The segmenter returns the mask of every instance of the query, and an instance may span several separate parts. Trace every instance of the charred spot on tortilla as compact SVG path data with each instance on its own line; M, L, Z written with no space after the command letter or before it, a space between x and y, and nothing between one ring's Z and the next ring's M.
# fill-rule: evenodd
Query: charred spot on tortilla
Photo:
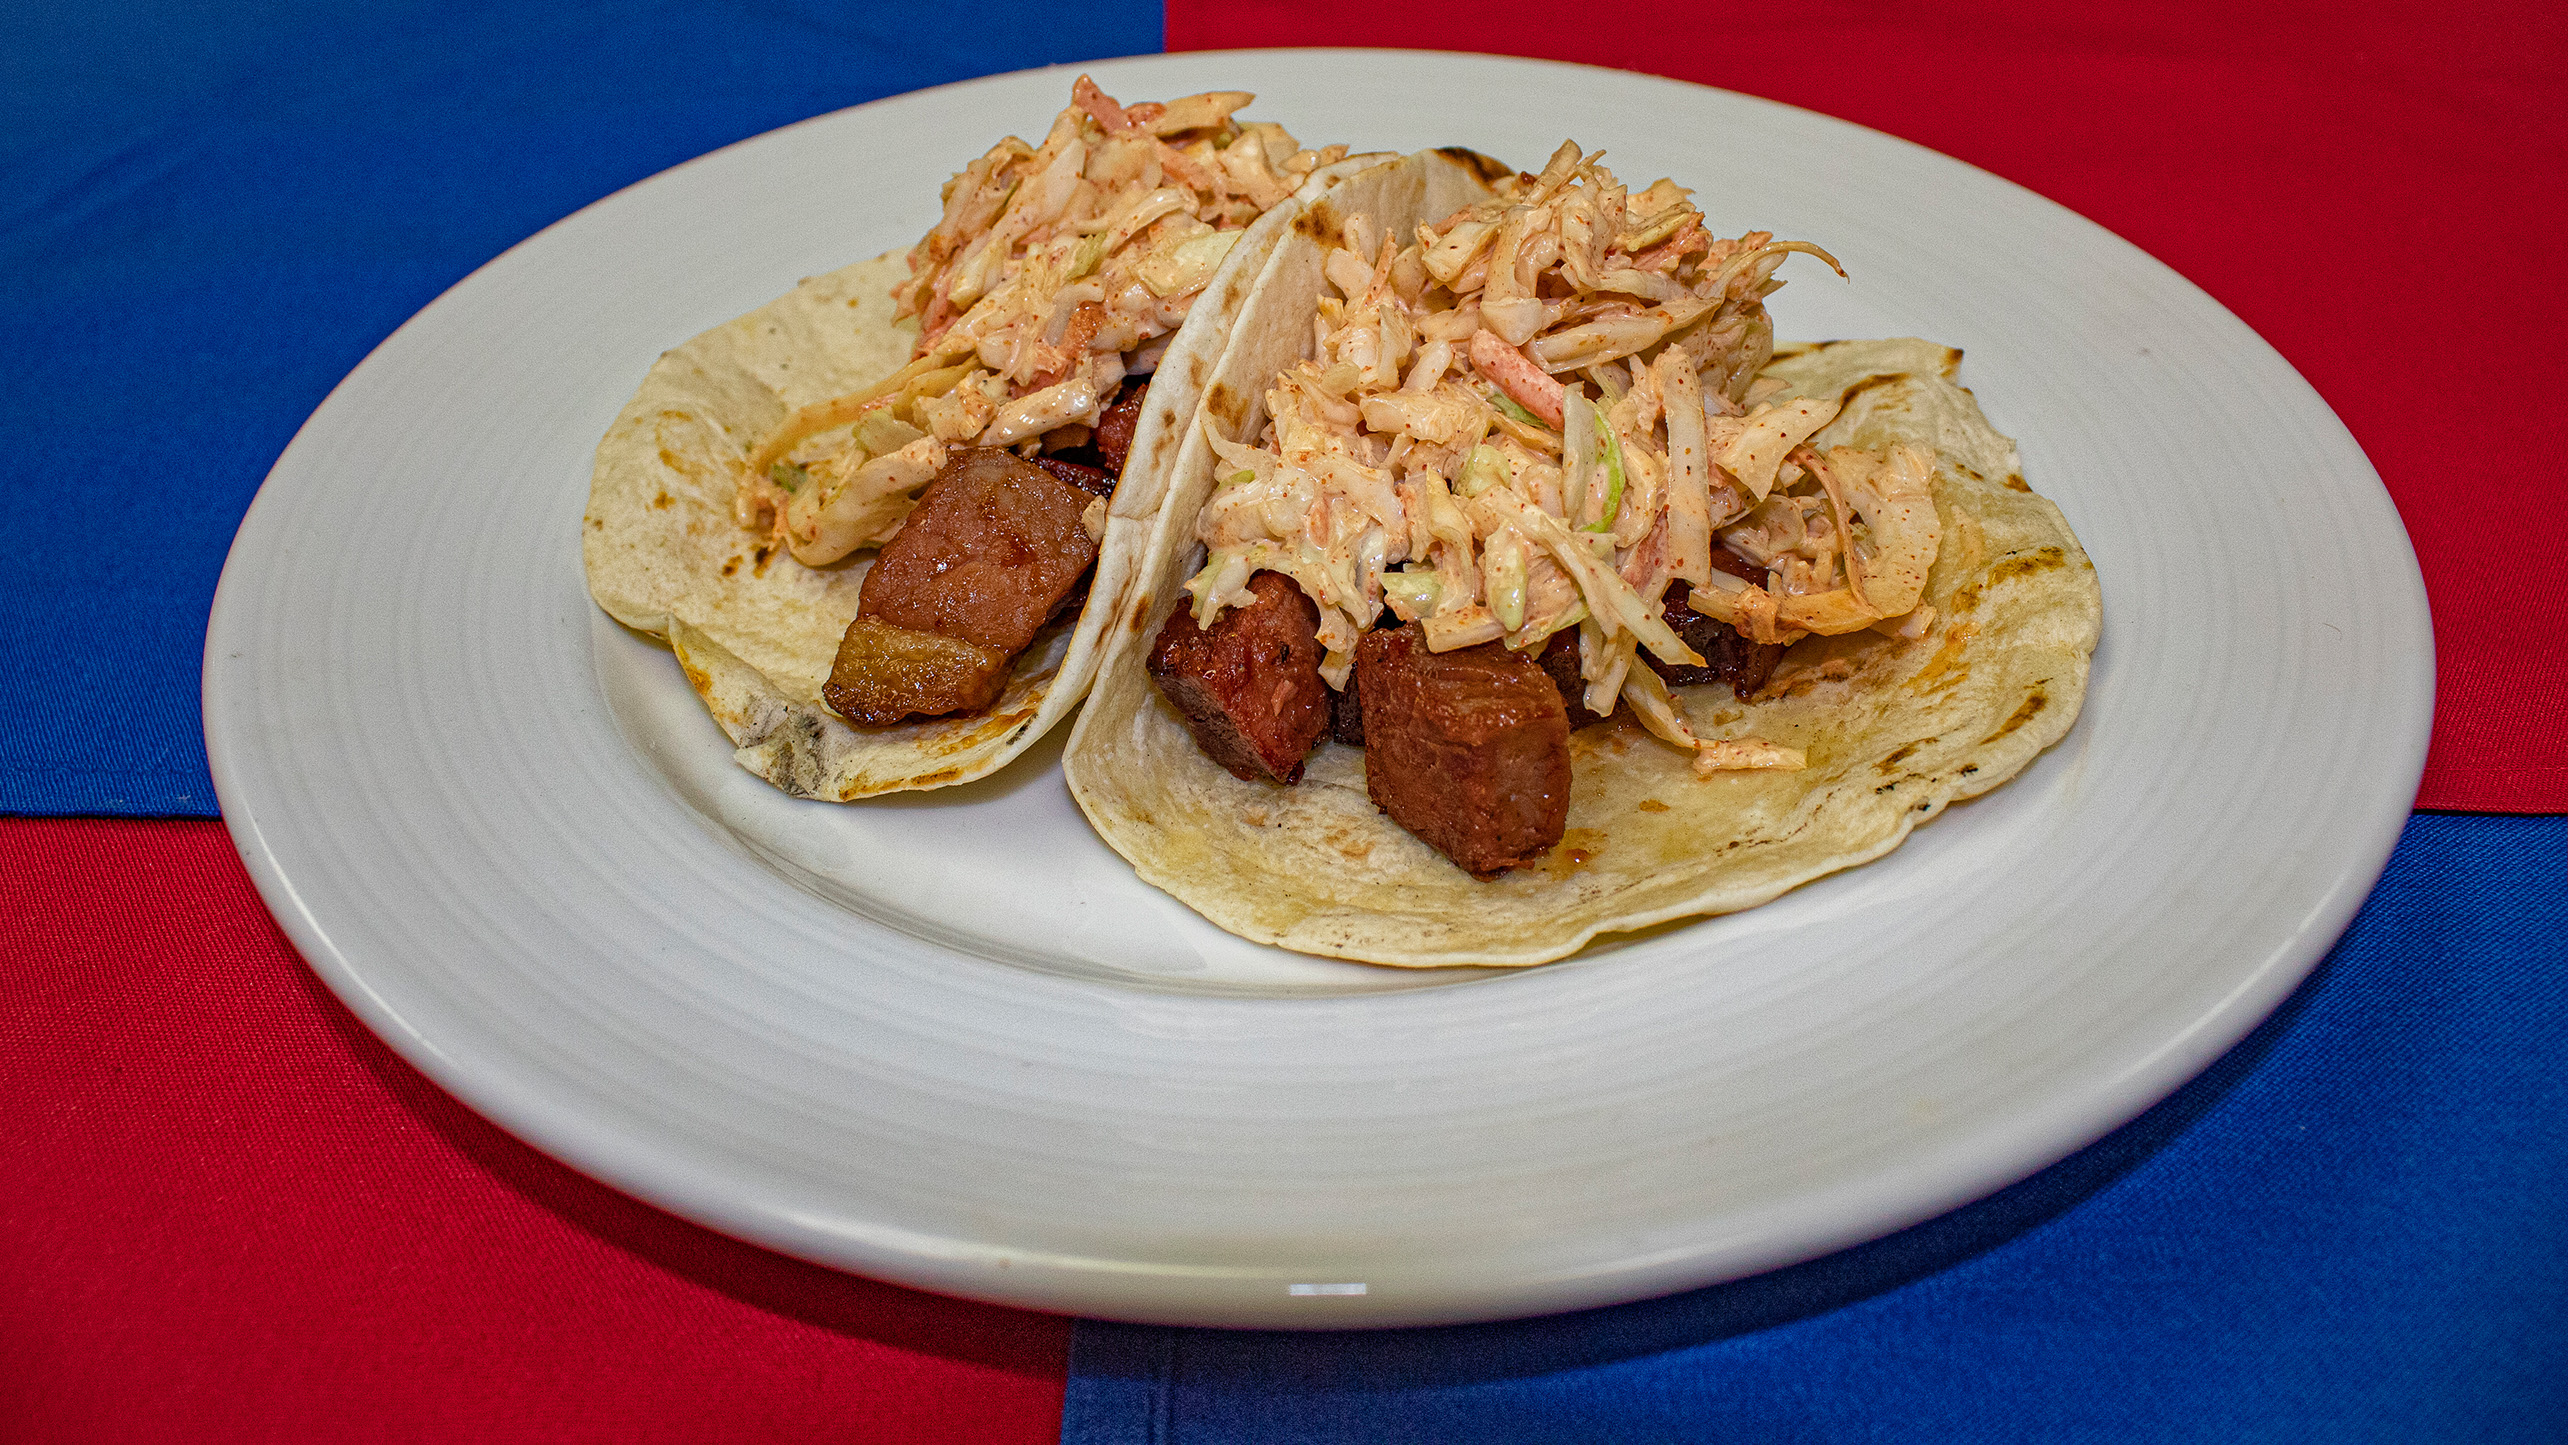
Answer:
M1302 210L1292 223L1295 233L1308 240L1324 245L1333 243L1341 234L1346 215L1330 196L1323 195Z
M1222 382L1216 382L1206 391L1203 405L1206 415L1224 431L1235 431L1246 420L1250 399Z
M1898 764L1922 748L1937 740L1930 736L1905 743L1877 762L1875 766L1878 772L1886 774L1893 770Z
M2067 565L2067 550L2058 546L2047 546L2026 551L2010 552L1997 558L1978 578L1961 588L1954 594L1950 610L1956 614L1975 611L1986 593L1999 584L2032 576Z
M1859 399L1868 393L1887 388L1895 388L1904 381L1903 374L1891 373L1865 377L1844 388L1839 395L1839 405L1841 409L1850 407Z
M1515 174L1513 168L1501 161L1466 147L1456 145L1436 148L1435 153L1472 172L1484 183L1494 183Z
M2016 731L2043 711L2049 700L2045 692L2037 687L2025 697L2022 704L1985 741L1993 741Z
M1991 565L1982 582L1983 588L2065 565L2065 550L2056 546L2046 546L2027 552L2010 553Z

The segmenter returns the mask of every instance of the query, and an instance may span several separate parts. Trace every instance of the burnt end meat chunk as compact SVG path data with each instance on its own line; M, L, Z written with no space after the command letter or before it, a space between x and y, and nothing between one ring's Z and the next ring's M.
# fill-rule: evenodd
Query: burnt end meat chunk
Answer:
M1263 571L1248 582L1256 603L1224 610L1209 630L1199 627L1185 607L1173 612L1160 630L1146 665L1163 695L1179 710L1203 752L1244 781L1266 779L1289 784L1299 780L1305 758L1330 723L1330 693L1318 670L1322 652L1316 640L1317 608L1287 576Z
M1716 545L1711 550L1709 561L1714 568L1742 581L1762 585L1767 581L1767 569L1732 551L1725 545Z
M1579 632L1574 626L1552 633L1539 659L1539 665L1559 690L1572 730L1606 721L1606 717L1588 709L1584 702L1587 684L1581 675Z
M1150 379L1147 375L1127 379L1118 395L1103 411L1095 427L1093 445L1108 476L1119 478L1127 461L1130 447L1139 425Z
M1358 647L1355 677L1363 707L1368 794L1381 811L1476 877L1485 879L1538 858L1561 840L1565 828L1571 780L1567 716L1557 686L1535 662L1494 642L1437 654L1427 647L1422 630L1413 624L1366 634Z
M1096 560L1097 547L1081 522L1092 498L1003 449L958 450L922 496L896 536L882 550L862 584L857 617L975 643L1014 654L1027 646Z
M1721 681L1728 682L1741 700L1749 698L1764 684L1785 650L1783 646L1754 643L1727 624L1693 610L1685 601L1691 594L1687 583L1675 582L1663 610L1663 619L1685 644L1705 659L1705 666L1667 664L1644 652L1641 658L1671 686L1686 686ZM1729 554L1716 548L1715 559Z
M1723 681L1730 683L1739 698L1748 699L1765 683L1785 649L1779 645L1757 645L1726 624L1693 610L1688 604L1691 589L1684 581L1675 581L1662 607L1663 619L1685 644L1705 659L1704 665L1666 664L1645 650L1638 657L1672 687ZM1572 628L1553 633L1539 659L1543 671L1557 684L1573 731L1607 719L1584 706L1586 684L1581 675L1578 633ZM1714 547L1711 560L1718 569L1747 581L1763 581L1765 571L1722 547Z
M1004 685L1009 664L1064 605L1077 596L1098 552L1082 521L1092 497L1002 449L956 451L863 579L857 614L843 640L823 699L852 721L874 725L987 707Z
M824 702L841 715L862 725L889 725L913 716L935 716L987 708L1004 689L1012 660L1010 653L955 639L859 618L846 629L823 693Z
M1360 748L1365 746L1360 693L1350 673L1346 687L1331 693L1331 715L1328 735L1332 740L1344 745Z
M1106 471L1076 461L1046 455L1034 458L1034 465L1059 480L1080 488L1093 496L1111 496L1117 478Z

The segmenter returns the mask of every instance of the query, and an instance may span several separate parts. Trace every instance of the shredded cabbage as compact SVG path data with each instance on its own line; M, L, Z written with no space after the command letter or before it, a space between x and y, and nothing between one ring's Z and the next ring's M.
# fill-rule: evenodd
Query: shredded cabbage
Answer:
M1125 107L1082 75L1038 146L1008 136L964 168L945 188L943 215L909 253L910 278L894 290L896 315L918 321L919 338L912 364L872 388L803 408L749 454L734 510L745 525L788 533L787 506L805 488L773 470L776 463L815 464L828 457L839 475L931 436L946 445L1013 445L1071 425L1093 425L1098 402L1182 324L1192 303L1251 223L1320 168L1344 158L1346 146L1305 149L1278 125L1237 121L1248 93L1218 92ZM794 451L853 422L860 424L841 440L802 457Z
M1625 698L1652 734L1680 747L1704 747L1660 676L1638 660L1701 665L1665 617L1671 588L1688 584L1693 607L1760 641L1787 641L1809 630L1906 629L1937 545L1929 463L1917 454L1813 453L1807 442L1836 415L1836 401L1779 395L1755 379L1773 345L1763 303L1787 254L1820 250L1759 232L1717 239L1684 189L1664 180L1633 194L1593 157L1566 143L1537 176L1502 179L1492 199L1398 238L1353 215L1323 259L1317 354L1274 378L1255 444L1206 432L1226 474L1195 522L1209 557L1188 585L1201 624L1253 599L1244 584L1260 568L1290 574L1319 609L1324 678L1343 687L1355 641L1384 608L1421 625L1434 651L1495 641L1522 652L1579 627L1587 703L1601 713ZM1762 584L1742 582L1710 564L1714 544L1768 568ZM1716 766L1786 766L1781 750L1726 746Z
M1597 458L1603 469L1606 488L1602 504L1594 521L1588 524L1586 530L1597 532L1610 532L1620 508L1626 481L1620 440L1601 412L1591 409L1588 413L1595 431L1598 447Z

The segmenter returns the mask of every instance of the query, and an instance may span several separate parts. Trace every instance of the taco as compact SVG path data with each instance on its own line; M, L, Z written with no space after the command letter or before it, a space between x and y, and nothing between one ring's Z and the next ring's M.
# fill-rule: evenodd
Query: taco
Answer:
M942 218L914 247L825 275L660 357L599 445L583 529L584 564L594 600L623 624L666 640L745 767L792 795L838 801L969 781L1005 764L1076 706L1096 668L1106 627L1127 590L1203 388L1256 275L1308 192L1363 167L1338 146L1309 150L1274 123L1242 122L1240 91L1123 107L1083 76L1040 146L1006 138L947 183Z
M1204 408L1211 465L1180 471L1139 566L1139 591L1064 755L1071 791L1103 838L1149 880L1237 935L1312 953L1398 965L1523 965L1561 957L1603 933L1754 906L1812 878L1879 857L1943 807L2010 779L2075 721L2101 619L2094 572L2057 507L2027 489L2014 448L1955 381L1959 352L1914 339L1775 348L1763 301L1786 254L1820 250L1758 232L1722 240L1671 181L1633 193L1572 144L1537 175L1509 175L1476 200L1425 184L1428 156L1353 178L1310 206L1260 277L1224 370L1264 378L1249 405Z

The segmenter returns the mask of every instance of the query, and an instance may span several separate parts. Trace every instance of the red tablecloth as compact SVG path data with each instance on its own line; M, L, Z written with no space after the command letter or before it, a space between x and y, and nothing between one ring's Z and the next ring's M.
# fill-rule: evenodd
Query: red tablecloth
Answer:
M1351 0L1169 0L1167 48L1344 45L1491 51L1647 71L1789 102L1875 127L1969 161L2076 209L2169 263L2251 324L2315 385L2359 440L2399 505L2426 577L2437 626L2438 715L2420 807L2511 812L2568 812L2568 530L2557 518L2568 420L2568 286L2568 6L2500 0L2435 5L2182 0L2070 10L2032 0L1960 0L1928 7L1836 0L1635 12L1453 0L1398 6Z
M473 1440L1050 1442L1058 1434L1067 1321L920 1294L803 1264L684 1223L571 1172L475 1116L392 1054L322 988L269 918L219 822L0 821L0 1083L9 1084L0 1116L0 1440Z

